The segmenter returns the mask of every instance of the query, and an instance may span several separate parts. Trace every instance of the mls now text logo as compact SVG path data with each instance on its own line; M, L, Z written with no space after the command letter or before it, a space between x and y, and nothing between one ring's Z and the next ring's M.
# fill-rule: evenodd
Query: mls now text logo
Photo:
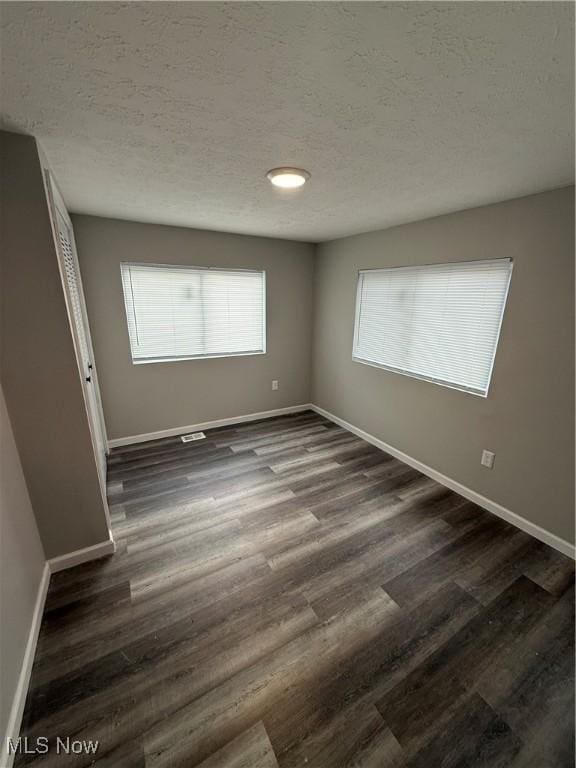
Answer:
M99 742L90 740L79 740L68 737L64 738L58 737L51 742L48 737L38 737L35 739L29 739L29 737L20 737L16 739L7 738L8 755L23 754L46 754L53 751L57 754L96 754L99 747Z

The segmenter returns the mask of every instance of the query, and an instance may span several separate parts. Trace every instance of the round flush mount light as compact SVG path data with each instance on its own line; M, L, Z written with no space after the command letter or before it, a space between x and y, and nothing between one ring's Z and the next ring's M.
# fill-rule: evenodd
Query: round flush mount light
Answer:
M280 167L270 170L266 175L270 182L276 187L284 189L294 189L303 186L310 177L310 173L302 169L287 167Z

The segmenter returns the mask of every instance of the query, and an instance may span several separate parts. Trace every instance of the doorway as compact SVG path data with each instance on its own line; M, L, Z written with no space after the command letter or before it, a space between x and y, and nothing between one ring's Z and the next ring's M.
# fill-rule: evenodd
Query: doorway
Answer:
M106 501L106 486L107 438L97 374L79 267L72 223L62 197L50 172L46 170L46 186L60 269L82 386L94 451L97 461L98 474L104 501ZM108 516L108 508L106 503L106 511Z

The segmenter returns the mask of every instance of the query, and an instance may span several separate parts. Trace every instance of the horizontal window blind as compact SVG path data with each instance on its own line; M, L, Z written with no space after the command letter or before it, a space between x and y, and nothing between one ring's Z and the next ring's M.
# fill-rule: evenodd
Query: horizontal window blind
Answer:
M358 283L353 353L355 360L485 396L488 390L512 268L511 259L494 260L360 271Z
M265 353L265 275L263 271L192 268L175 266L123 263L121 270L131 350L133 362L142 362L222 356Z

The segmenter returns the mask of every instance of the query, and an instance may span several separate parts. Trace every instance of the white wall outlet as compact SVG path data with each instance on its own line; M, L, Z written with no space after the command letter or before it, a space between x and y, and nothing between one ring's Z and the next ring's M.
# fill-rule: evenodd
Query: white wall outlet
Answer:
M279 388L279 384L278 380L273 380L272 383L272 390L278 390Z
M483 466L492 469L494 464L495 457L495 453L491 451L487 450L482 450L481 465Z

